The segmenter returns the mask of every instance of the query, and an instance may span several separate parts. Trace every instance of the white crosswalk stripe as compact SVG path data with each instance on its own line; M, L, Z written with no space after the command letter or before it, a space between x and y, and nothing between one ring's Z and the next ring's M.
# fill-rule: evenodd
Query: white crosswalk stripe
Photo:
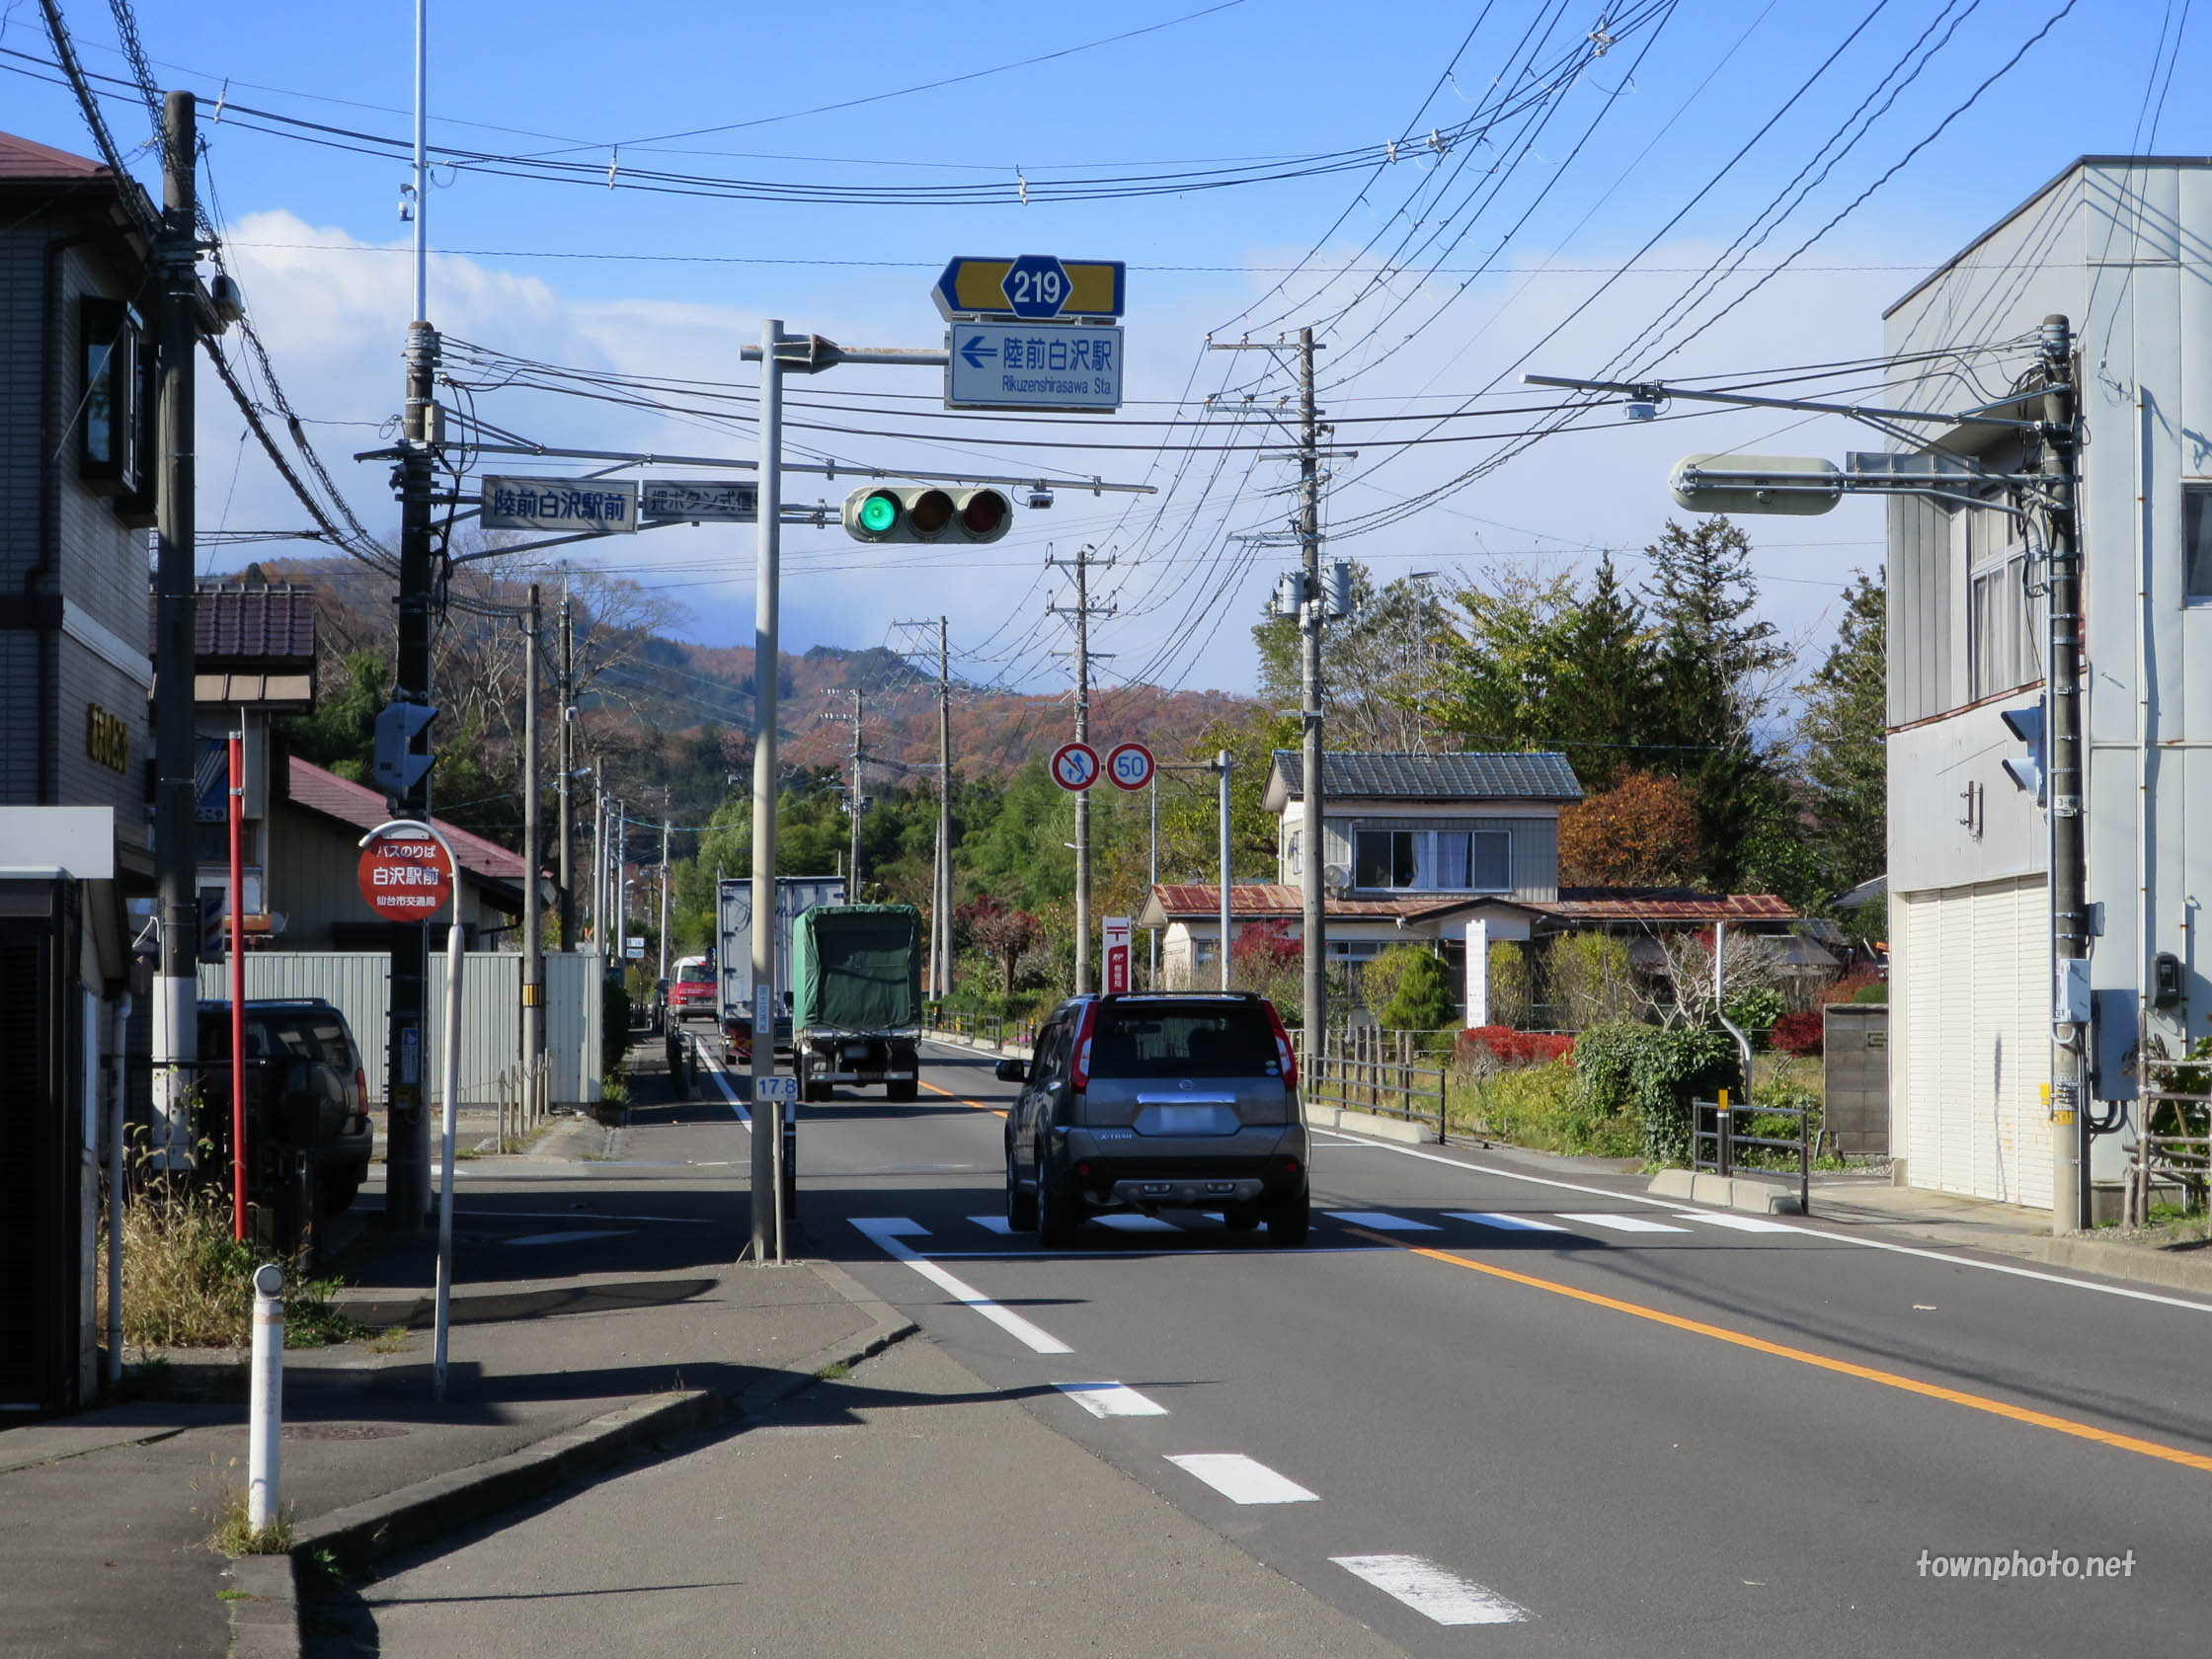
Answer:
M1094 1416L1100 1418L1153 1416L1167 1415L1167 1409L1138 1390L1117 1382L1058 1382L1054 1386Z
M1117 1213L1093 1217L1097 1224L1120 1231L1159 1233L1182 1230L1172 1223L1163 1219L1145 1215Z
M1349 1224L1362 1225L1375 1230L1408 1232L1441 1230L1431 1224L1379 1211L1329 1211L1327 1215Z
M1178 1465L1238 1505L1253 1505L1318 1501L1318 1495L1243 1455L1223 1453L1169 1455L1166 1461Z
M1677 1213L1676 1220L1698 1223L1738 1231L1768 1233L1790 1233L1799 1230L1792 1226L1753 1216L1701 1212L1698 1213Z
M1688 1228L1664 1223L1655 1222L1639 1216L1620 1213L1556 1213L1561 1221L1578 1223L1623 1232L1648 1233L1674 1233L1687 1232Z
M1461 1577L1421 1557L1408 1554L1331 1556L1330 1560L1441 1625L1460 1626L1524 1621L1532 1617L1528 1611L1486 1587Z
M1447 1212L1453 1219L1465 1221L1481 1226L1505 1230L1521 1230L1564 1233L1570 1230L1553 1223L1528 1217L1503 1213L1475 1212Z
M1011 1236L1013 1230L1010 1224L1004 1216L996 1215L979 1215L966 1218L972 1223L999 1236Z

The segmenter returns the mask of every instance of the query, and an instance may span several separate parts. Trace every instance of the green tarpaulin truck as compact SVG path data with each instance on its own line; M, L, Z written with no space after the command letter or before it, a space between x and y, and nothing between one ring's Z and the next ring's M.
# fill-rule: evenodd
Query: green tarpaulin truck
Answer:
M824 905L805 911L792 920L791 954L795 1068L808 1102L827 1101L835 1085L884 1085L890 1101L914 1101L918 1094L918 1043L921 1018L921 912L909 906Z

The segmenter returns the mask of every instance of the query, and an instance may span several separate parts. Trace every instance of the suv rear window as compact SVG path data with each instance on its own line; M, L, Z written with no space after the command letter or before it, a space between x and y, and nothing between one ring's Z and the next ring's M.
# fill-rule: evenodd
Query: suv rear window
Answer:
M1266 1012L1258 1004L1108 1005L1101 1008L1093 1038L1089 1074L1098 1078L1230 1077L1280 1074L1280 1059Z

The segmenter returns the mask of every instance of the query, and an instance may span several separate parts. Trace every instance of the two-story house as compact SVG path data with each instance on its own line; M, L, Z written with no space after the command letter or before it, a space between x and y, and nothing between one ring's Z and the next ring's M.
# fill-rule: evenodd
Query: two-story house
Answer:
M1466 1016L1473 1024L1487 1021L1488 944L1526 941L1569 929L1602 928L1641 933L1727 921L1771 929L1794 919L1788 906L1771 896L1717 896L1675 890L1562 889L1559 883L1559 811L1582 800L1582 789L1564 755L1547 752L1379 753L1333 752L1323 755L1325 812L1316 836L1305 819L1302 753L1275 752L1262 803L1278 820L1274 879L1230 886L1230 924L1281 923L1295 936L1302 930L1304 861L1318 846L1329 958L1355 969L1394 943L1432 942L1465 988ZM1161 929L1161 984L1175 988L1210 985L1218 971L1220 887L1179 882L1153 888L1138 925Z

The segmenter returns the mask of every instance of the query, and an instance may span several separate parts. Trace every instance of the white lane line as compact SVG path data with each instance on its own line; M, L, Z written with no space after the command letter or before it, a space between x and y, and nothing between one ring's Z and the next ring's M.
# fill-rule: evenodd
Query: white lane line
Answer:
M1913 1246L1804 1224L1778 1224L1801 1236L1890 1253L2212 1315L2212 1301L2195 1301L2033 1269L1968 1257L1941 1250ZM1609 1189L1448 1156L1406 1146L1363 1139L1357 1144L1374 1149L1440 1164L1466 1174L1485 1175L1605 1198L1611 1201L1635 1203L1679 1213L1681 1202Z
M1141 1392L1118 1382L1058 1382L1054 1386L1094 1416L1100 1418L1157 1416L1168 1415L1167 1409Z
M457 1218L475 1221L495 1221L513 1219L543 1219L569 1221L620 1221L717 1225L726 1224L708 1219L651 1215L576 1211L556 1212L507 1211L456 1211Z
M1522 1230L1565 1233L1570 1230L1553 1223L1514 1214L1485 1212L1446 1212L1453 1219L1465 1221L1481 1226L1505 1230Z
M1702 1224L1745 1232L1776 1233L1794 1233L1803 1229L1754 1216L1698 1212L1679 1212L1675 1219Z
M1139 1214L1117 1214L1097 1216L1091 1219L1098 1224L1126 1232L1163 1233L1183 1230L1173 1224L1159 1218Z
M1245 1456L1231 1453L1170 1455L1165 1460L1189 1472L1239 1506L1318 1501L1318 1495Z
M1066 1354L1073 1350L1032 1322L994 1303L958 1278L917 1253L902 1242L905 1236L927 1236L927 1229L908 1218L854 1218L851 1224L894 1259L901 1262L1039 1354Z
M1334 1219L1349 1224L1362 1225L1375 1230L1408 1232L1441 1230L1433 1224L1380 1211L1328 1211L1328 1215Z
M566 1244L630 1235L632 1229L577 1229L507 1238L499 1242L512 1246L537 1246Z
M1000 1215L978 1215L966 1218L972 1223L999 1236L1012 1236L1013 1229L1007 1219Z
M1642 1217L1618 1213L1556 1213L1561 1221L1584 1224L1622 1232L1645 1233L1683 1233L1690 1229L1677 1225L1651 1221Z
M708 1074L712 1077L726 1102L742 1124L750 1130L750 1115L746 1107L740 1100L729 1077L725 1072L720 1062L708 1052L701 1050L701 1058L705 1063Z
M1421 1557L1408 1554L1331 1556L1333 1562L1439 1624L1453 1626L1507 1623L1528 1620L1532 1614L1486 1587L1461 1577Z

